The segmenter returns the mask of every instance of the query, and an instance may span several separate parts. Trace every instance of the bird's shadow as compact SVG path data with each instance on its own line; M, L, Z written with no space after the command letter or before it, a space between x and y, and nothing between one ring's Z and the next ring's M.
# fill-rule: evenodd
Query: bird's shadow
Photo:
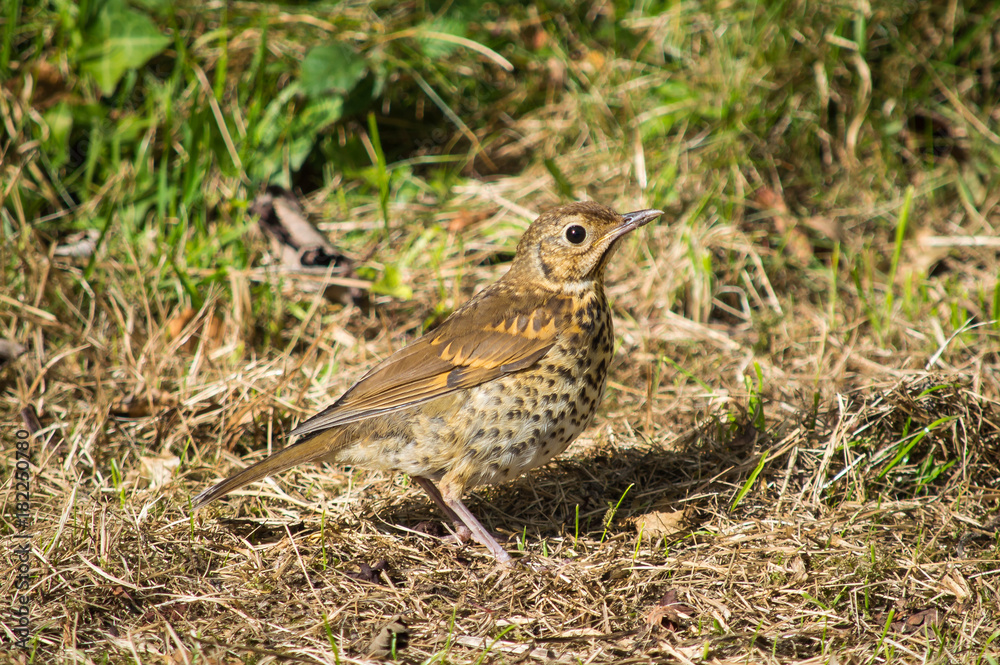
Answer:
M754 468L755 451L765 444L760 434L750 426L738 427L720 435L719 427L712 426L694 431L668 448L653 443L625 446L601 445L574 456L563 457L503 485L476 488L467 493L464 502L486 527L502 538L524 534L536 539L570 536L592 538L621 531L635 531L629 519L653 511L674 511L686 509L690 516L700 509L711 512L720 500L730 500ZM408 529L445 519L423 492L408 492L371 505L385 525L400 525Z

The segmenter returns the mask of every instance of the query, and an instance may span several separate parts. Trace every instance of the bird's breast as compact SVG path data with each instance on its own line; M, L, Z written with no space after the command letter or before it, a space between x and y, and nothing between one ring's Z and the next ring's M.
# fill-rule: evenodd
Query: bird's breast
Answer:
M553 348L531 368L511 374L471 390L466 409L470 424L461 453L469 471L468 486L504 482L546 462L562 452L592 422L605 388L607 372L613 350L613 332L611 314L602 294L596 294L592 301L578 302L572 321Z

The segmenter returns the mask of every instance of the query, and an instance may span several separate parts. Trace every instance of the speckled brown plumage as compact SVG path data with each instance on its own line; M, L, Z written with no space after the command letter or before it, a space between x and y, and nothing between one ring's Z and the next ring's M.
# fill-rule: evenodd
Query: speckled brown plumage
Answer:
M543 213L524 233L509 272L467 302L436 329L378 364L333 404L292 431L301 440L196 496L195 509L246 484L303 462L326 461L410 474L456 525L459 536L472 536L505 564L511 558L460 501L467 487L505 482L561 453L592 422L603 393L613 349L613 322L603 287L605 267L623 235L663 214L653 209L620 215L604 205L588 202L565 205Z

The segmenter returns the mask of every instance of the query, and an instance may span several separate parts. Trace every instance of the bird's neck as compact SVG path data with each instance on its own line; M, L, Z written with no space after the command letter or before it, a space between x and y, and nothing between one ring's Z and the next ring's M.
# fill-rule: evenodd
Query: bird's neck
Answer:
M556 285L556 290L563 295L578 298L597 293L603 294L603 281L595 279L582 280L567 282L562 282Z
M541 270L532 270L515 264L500 280L512 284L525 285L530 284L532 289L547 291L554 295L573 297L582 297L590 293L599 293L603 295L604 290L603 281L603 276L570 280L566 279L556 279L554 275L547 274Z

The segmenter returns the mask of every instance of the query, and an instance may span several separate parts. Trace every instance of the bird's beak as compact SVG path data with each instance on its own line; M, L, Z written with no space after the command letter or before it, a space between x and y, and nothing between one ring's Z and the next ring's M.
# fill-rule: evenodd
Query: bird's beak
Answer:
M608 236L612 239L616 239L627 233L652 221L658 217L664 214L663 211L654 209L643 210L626 213L621 215L623 222L621 225L609 232Z

